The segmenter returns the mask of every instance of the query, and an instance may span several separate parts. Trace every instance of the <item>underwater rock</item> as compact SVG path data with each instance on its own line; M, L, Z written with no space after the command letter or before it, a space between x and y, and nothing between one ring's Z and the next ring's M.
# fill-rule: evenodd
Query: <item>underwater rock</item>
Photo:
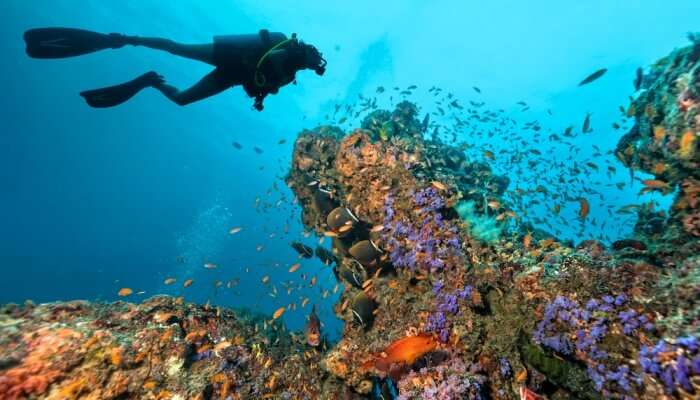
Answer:
M488 398L510 400L537 393L553 399L641 398L691 398L700 394L699 342L700 332L700 176L697 133L700 120L700 43L673 52L637 79L640 90L629 111L636 124L620 141L615 155L628 167L654 174L656 179L644 181L645 190L674 194L674 204L666 214L649 206L635 207L639 217L632 235L607 247L603 242L582 236L578 246L521 221L505 193L509 179L496 175L487 162L469 159L461 146L447 144L425 131L431 119L418 120L418 106L404 100L393 110L373 110L359 128L344 134L340 128L324 126L302 132L295 141L291 167L286 181L302 207L301 221L307 231L332 238L332 250L293 243L301 257L318 256L344 285L333 310L345 323L340 339L326 348L324 340L316 341L316 320L310 317L313 347L303 334L287 332L280 319L203 305L186 304L181 298L155 297L140 304L74 302L2 307L0 311L0 398L193 399L261 398L356 399L388 395L403 398ZM589 218L589 202L576 198L580 219ZM462 109L457 99L450 99L450 108ZM292 306L278 308L277 317Z
M698 59L700 48L696 41L689 46L678 49L655 63L640 81L640 91L629 107L627 115L634 118L635 124L618 143L615 154L626 166L654 175L655 179L642 181L646 186L643 191L677 192L669 215L642 215L635 231L652 239L659 247L655 249L659 257L678 264L685 258L700 251L699 233L700 205L697 200L700 180L700 77Z
M630 239L622 239L612 243L612 249L617 250L622 250L628 248L634 249L640 251L644 251L648 248L644 243L638 240Z
M480 396L515 400L525 389L556 398L590 399L612 397L654 398L665 389L640 368L636 360L644 342L662 335L681 336L699 325L700 307L692 302L691 282L700 282L687 260L698 242L689 239L696 233L697 219L689 217L699 204L697 179L679 166L694 162L689 158L673 161L678 179L665 181L679 186L678 201L670 216L642 207L633 236L607 247L601 242L584 238L578 246L520 222L503 196L509 179L495 175L488 164L470 160L459 147L428 139L416 117L418 108L404 101L394 111L376 110L365 119L360 128L338 137L320 157L326 165L334 165L311 178L327 186L338 206L327 215L315 211L305 171L292 168L286 180L304 208L302 222L319 235L333 236L333 251L337 257L336 276L347 284L334 310L346 323L341 340L323 357L321 368L359 394L379 391L388 374L397 384L398 394L407 398L431 397L439 391L457 396ZM418 369L412 368L413 359L392 363L393 368L375 368L376 356L392 348L390 338L416 337L429 336L442 357L432 357ZM306 131L295 144L295 154L305 154L314 134ZM541 324L547 328L543 341L523 343L522 337L531 337ZM660 280L661 271L683 264L682 270ZM570 307L553 317L548 310L560 302ZM674 300L688 313L681 318L674 316ZM631 383L636 375L651 381L647 386ZM603 305L588 312L584 306L594 300ZM620 149L636 140L629 135L621 140ZM511 373L503 373L501 361L507 360ZM644 77L644 86L651 83L651 75ZM682 218L673 214L685 209Z

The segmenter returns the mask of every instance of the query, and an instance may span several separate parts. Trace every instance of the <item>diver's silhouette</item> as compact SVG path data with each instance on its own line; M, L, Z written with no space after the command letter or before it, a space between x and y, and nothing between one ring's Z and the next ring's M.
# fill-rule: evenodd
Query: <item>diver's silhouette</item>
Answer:
M162 76L152 71L126 83L100 89L86 91L81 94L91 107L111 107L125 102L145 87L154 87L178 105L185 105L217 94L233 86L242 85L246 93L255 99L254 106L257 110L263 110L263 99L269 94L276 94L281 87L295 81L296 72L305 69L312 69L319 75L324 75L326 61L315 47L298 40L294 34L288 39L285 34L262 30L257 34L216 36L211 44L183 44L164 38L131 36L113 33L105 34L75 28L38 28L26 31L24 35L28 55L35 58L60 58L77 56L109 48L120 48L126 45L142 46L165 51L180 56L210 64L216 68L191 87L183 91L166 83Z

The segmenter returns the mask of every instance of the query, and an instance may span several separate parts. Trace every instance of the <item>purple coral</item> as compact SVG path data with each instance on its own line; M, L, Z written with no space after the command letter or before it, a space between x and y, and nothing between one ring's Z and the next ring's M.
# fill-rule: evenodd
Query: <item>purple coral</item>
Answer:
M624 308L628 301L626 295L620 294L616 296L606 295L598 299L589 299L582 308L577 302L563 296L559 296L546 306L543 318L537 325L532 336L534 342L563 355L573 356L587 363L588 374L597 390L606 393L613 389L628 393L634 384L638 384L640 377L630 370L629 366L624 364L608 366L610 362L608 353L600 348L600 344L611 331L612 325L621 328L622 333L628 336L638 335L640 328L652 331L653 325L646 316L631 308ZM654 370L662 381L675 379L672 372L668 372L650 363L647 356L645 361L649 368ZM679 373L682 379L686 374L682 368Z
M420 190L413 195L413 200L416 205L422 207L426 211L437 211L442 208L445 204L444 199L440 196L438 191L433 187L430 187Z
M424 368L419 371L411 371L398 382L399 395L396 400L417 399L415 398L434 400L471 399L479 400L486 398L485 387L486 377L477 373L478 366L472 364L467 366L460 357L455 357L437 366ZM432 383L426 386L418 386L414 384L416 377L430 376Z
M513 375L512 374L512 368L510 363L507 358L501 357L499 360L499 369L500 373L503 378L508 378Z
M640 349L639 363L644 372L655 377L662 382L665 390L668 394L672 394L682 388L685 392L694 393L694 389L690 382L692 377L700 376L700 354L698 350L700 344L698 338L693 336L679 338L673 341L659 340L654 347L644 346Z
M444 287L444 282L441 280L437 280L433 285L433 290L432 288L433 294L437 294L441 292L443 287Z
M474 288L470 285L466 285L462 290L457 291L457 296L461 299L471 299Z
M398 218L394 207L395 201L392 196L388 196L384 204L384 225L387 229L382 233L389 252L390 260L395 267L413 269L420 268L432 271L441 270L446 267L446 261L453 255L459 255L461 251L461 243L458 235L459 230L454 222L445 220L440 211L445 205L445 201L434 187L430 187L413 193L410 198L414 206L421 210L413 216L415 220L409 220L407 216L402 219Z
M440 340L443 342L447 342L449 338L449 333L448 322L443 312L437 312L428 316L427 322L425 328L426 332L437 332Z
M457 290L452 293L448 293L444 292L444 283L438 280L433 286L433 293L437 295L436 311L428 316L425 328L425 332L433 332L437 333L440 341L444 342L448 342L451 329L451 324L447 317L458 314L460 310L459 300L471 299L471 294L473 289L470 285L461 290Z

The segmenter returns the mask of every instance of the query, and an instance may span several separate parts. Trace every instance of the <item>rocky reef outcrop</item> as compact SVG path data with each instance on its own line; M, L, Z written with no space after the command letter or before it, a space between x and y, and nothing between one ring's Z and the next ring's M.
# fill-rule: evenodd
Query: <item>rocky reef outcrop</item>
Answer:
M678 192L669 214L641 206L634 237L616 242L609 248L595 240L583 240L574 246L538 231L531 233L503 198L509 181L492 173L488 165L466 159L463 149L426 137L416 105L403 101L393 111L377 110L365 118L360 127L344 136L331 126L301 133L294 148L293 166L287 180L303 207L305 226L333 239L336 275L346 288L334 310L346 323L341 341L324 356L323 368L359 393L370 396L392 387L400 398L487 398L508 399L539 394L554 398L689 398L700 394L700 372L698 296L698 171L696 83L698 44L694 44L665 58L640 77L640 92L629 109L635 125L619 144L616 156L631 168L655 174L656 178L644 181L646 191Z
M668 262L675 260L679 263L686 257L700 253L700 61L700 41L694 40L692 45L674 51L651 66L649 72L638 77L639 92L627 111L628 116L635 118L634 127L619 141L615 154L627 167L653 175L652 179L644 180L645 190L666 193L674 193L675 198L668 216L647 211L641 216L637 231L644 236L656 236L653 241L655 245L660 247L657 252L661 256L666 257Z
M45 304L6 305L0 311L0 398L9 400L34 398L59 399L212 399L323 398L342 396L342 386L329 387L332 381L325 378L318 364L321 353L284 332L281 324L267 324L264 317L212 307L184 303L181 298L158 296L137 305L128 303L95 304L81 301Z

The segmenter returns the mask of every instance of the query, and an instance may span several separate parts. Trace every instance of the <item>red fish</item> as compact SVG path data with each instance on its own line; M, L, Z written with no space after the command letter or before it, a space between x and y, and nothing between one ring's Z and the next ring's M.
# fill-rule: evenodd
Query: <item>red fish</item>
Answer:
M519 392L520 396L520 400L541 400L545 399L545 397L537 394L529 389L525 386L520 386Z
M314 305L311 312L308 317L308 321L306 325L306 339L307 343L311 346L316 347L320 344L320 321L316 313L315 305Z
M419 358L437 348L438 344L432 335L422 334L421 335L404 337L393 342L373 361L366 363L367 368L373 366L378 370L391 373L396 366L410 366Z

